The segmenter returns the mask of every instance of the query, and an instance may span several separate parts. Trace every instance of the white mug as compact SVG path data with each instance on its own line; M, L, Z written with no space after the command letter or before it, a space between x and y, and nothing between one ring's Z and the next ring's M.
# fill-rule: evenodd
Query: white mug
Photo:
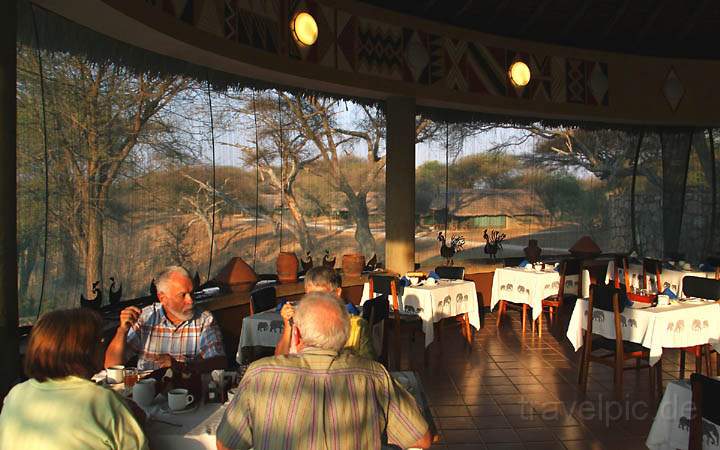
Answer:
M436 278L430 277L425 280L425 285L430 286L434 286L437 282Z
M106 369L106 379L109 384L115 384L124 382L125 370L125 365L114 365L116 366L111 366Z
M194 398L192 394L189 394L187 389L174 389L168 392L168 404L171 410L178 411L184 409L193 402Z
M668 295L664 294L659 294L657 297L657 302L658 306L666 306L670 305L670 299Z
M152 378L139 380L134 386L132 395L134 400L138 405L143 406L149 406L152 402L156 395L155 386L156 380Z

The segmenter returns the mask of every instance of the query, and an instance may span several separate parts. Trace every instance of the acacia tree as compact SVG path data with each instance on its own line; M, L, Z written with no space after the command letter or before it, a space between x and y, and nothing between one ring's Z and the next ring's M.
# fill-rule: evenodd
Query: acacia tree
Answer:
M279 103L277 94L271 91L253 93L245 91L240 93L228 93L230 101L228 106L236 115L236 119L244 123L246 129L251 130L249 143L234 142L225 144L236 148L240 151L243 162L248 166L257 166L260 180L267 187L283 196L283 203L288 209L293 220L292 230L304 252L315 252L317 241L310 232L296 192L296 184L299 174L320 157L308 144L307 138L298 132L296 127L291 123L292 117L283 103Z
M46 54L45 58L48 83L48 123L52 137L50 156L53 167L53 182L58 194L56 206L50 211L55 220L70 236L75 250L84 264L86 290L89 296L94 281L103 281L104 227L109 195L114 183L128 168L134 158L143 159L137 154L140 147L151 147L155 151L177 156L186 149L178 140L178 127L169 116L160 113L191 85L190 81L177 77L163 77L146 74L137 74L108 62L91 62L81 57L64 54Z

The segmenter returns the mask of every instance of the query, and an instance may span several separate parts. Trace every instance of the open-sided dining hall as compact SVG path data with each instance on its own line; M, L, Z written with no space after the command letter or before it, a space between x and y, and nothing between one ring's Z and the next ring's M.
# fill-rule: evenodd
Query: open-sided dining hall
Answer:
M0 449L636 449L720 449L720 264L718 174L720 53L714 44L720 8L708 1L547 0L543 1L209 0L10 0L0 16L0 205L8 215L0 227Z

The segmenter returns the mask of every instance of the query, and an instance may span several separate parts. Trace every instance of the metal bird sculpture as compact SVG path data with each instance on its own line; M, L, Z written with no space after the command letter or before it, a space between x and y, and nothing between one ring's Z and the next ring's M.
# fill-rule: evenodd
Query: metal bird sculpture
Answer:
M92 283L92 293L96 294L94 299L87 299L81 292L81 307L91 308L94 309L99 310L102 305L102 291L97 287L100 283L100 281L96 281Z
M503 250L502 243L506 237L506 233L501 233L495 230L491 230L489 235L486 228L483 233L483 236L486 241L484 252L489 255L492 260L494 260L498 252Z
M109 291L109 303L112 305L118 303L122 297L122 283L116 291L115 288L116 283L114 277L110 277L111 283Z
M446 265L451 266L454 264L453 259L456 254L463 250L463 245L465 244L465 240L463 236L457 236L453 235L449 246L446 242L446 238L443 232L439 232L437 239L441 242L440 253L442 257L446 259Z

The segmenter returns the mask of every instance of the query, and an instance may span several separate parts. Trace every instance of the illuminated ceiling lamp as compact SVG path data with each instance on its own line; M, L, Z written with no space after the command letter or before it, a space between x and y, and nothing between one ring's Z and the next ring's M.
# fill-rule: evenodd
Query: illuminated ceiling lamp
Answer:
M318 27L314 18L307 12L302 11L295 14L290 24L292 35L296 43L302 46L308 47L313 45L317 41L318 35Z
M508 71L508 75L513 86L517 88L521 88L526 86L529 82L531 78L531 72L528 66L525 62L519 60L512 63Z

